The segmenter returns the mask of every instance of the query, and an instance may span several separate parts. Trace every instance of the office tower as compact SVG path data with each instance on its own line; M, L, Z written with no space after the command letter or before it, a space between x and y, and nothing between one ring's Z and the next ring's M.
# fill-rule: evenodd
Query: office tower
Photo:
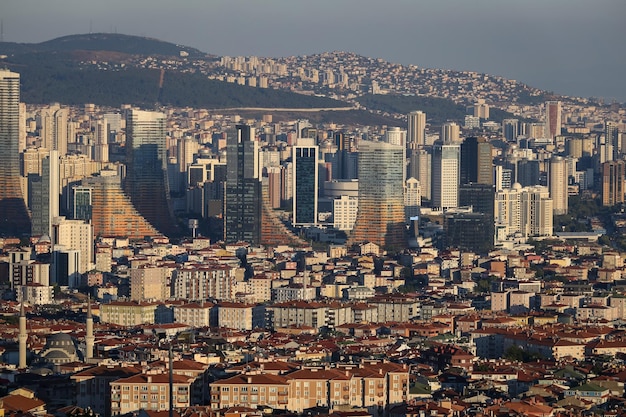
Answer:
M483 250L487 247L493 246L493 239L495 234L494 227L494 215L495 193L495 187L491 184L470 183L468 184L462 184L459 189L459 206L464 207L471 207L474 214L479 213L483 216L468 216L459 220L458 225L464 224L461 220L466 221L468 225L474 226L476 221L481 221L484 235L487 246L483 247L479 252ZM468 239L475 235L477 233L468 234ZM465 247L469 249L471 245Z
M511 188L501 190L496 193L495 216L496 238L499 242L512 239L516 241L526 241L529 237L552 236L553 218L553 205L547 188L542 186L524 187L517 183Z
M27 209L21 187L19 138L20 132L19 122L20 78L19 74L4 70L0 70L0 235L11 235L16 236L29 235L31 231L31 222L30 215Z
M485 213L493 219L494 213L494 209L495 187L490 184L471 183L469 184L462 184L459 188L459 206L464 207L472 207L472 211L475 212Z
M416 149L421 146L425 146L426 142L425 143L426 135L425 131L426 125L426 113L419 111L414 111L408 114L407 148L412 149Z
M519 119L503 119L502 124L502 130L503 136L507 141L512 142L517 141L517 137L519 133L518 129L519 123Z
M431 201L431 156L432 148L428 147L426 148L422 148L416 149L410 149L408 176L416 178L420 182L421 198Z
M166 116L162 113L132 109L127 113L126 126L126 141L127 173L124 183L124 188L132 203L140 214L161 233L167 236L177 235L178 231L171 209L167 176L166 137Z
M292 188L293 192L292 202L293 214L293 225L313 225L317 223L318 183L318 155L319 149L315 144L314 139L298 139L296 145L292 147L293 175L293 179L294 183Z
M261 214L262 194L259 161L259 145L254 136L254 128L246 125L237 125L235 135L229 135L227 145L227 169L224 216L224 239L226 243L247 242L253 245L259 245L261 238Z
M93 229L93 225L82 220L69 220L62 216L54 218L52 240L55 245L59 245L66 249L74 250L79 253L79 258L78 273L83 274L91 270L93 266L93 244L94 240Z
M557 136L561 134L561 126L562 122L561 117L561 101L547 101L545 104L545 132L546 136L553 139Z
M457 143L460 141L460 130L458 125L454 122L447 122L442 125L441 134L441 140L444 144Z
M123 191L121 187L121 180L115 171L102 171L99 176L84 179L82 183L83 187L91 188L92 208L92 222L94 229L93 236L123 236L133 239L141 239L147 236L157 236L161 234L136 210L129 197Z
M385 133L385 142L389 143L393 145L400 146L404 147L406 150L407 144L407 131L402 129L398 127L389 127ZM403 184L406 180L406 161L405 166L403 178Z
M406 147L407 131L404 130L398 127L389 127L385 133L385 142L395 145Z
M433 146L432 155L432 184L431 188L432 206L443 210L458 206L458 192L460 177L460 146L457 144L445 144L440 141Z
M272 209L277 209L281 207L282 199L281 200L282 183L281 185L282 171L283 167L277 166L279 167L269 167L266 169L268 181L269 204Z
M374 243L389 250L398 250L406 246L404 219L404 187L403 180L404 174L405 148L382 142L363 141L360 146L359 153L359 196L357 218L353 229L349 237L348 245L370 242Z
M608 149L609 145L611 150L611 158L606 160L618 160L622 154L621 145L619 138L619 131L618 124L614 122L608 121L605 124L605 143Z
M484 213L466 212L456 212L452 211L445 214L443 219L446 248L453 247L465 251L475 252L481 254L485 254L493 249L494 240L493 227L489 227L489 223L493 224L493 219Z
M490 142L485 138L467 137L460 146L460 183L465 184L472 183L493 184L493 169L492 146Z
M51 277L51 283L60 286L72 288L78 288L81 284L80 261L80 252L77 250L69 249L61 245L55 245L52 254Z
M29 183L28 191L29 195L28 201L32 216L32 235L38 236L43 235L52 236L52 224L54 219L59 216L60 200L60 194L59 151L53 150L49 152L49 154L42 162L42 175L38 176L34 174L29 175L28 179Z
M95 138L93 150L93 161L105 162L109 162L109 126L106 119L101 119L96 122L95 133Z
M554 208L554 214L557 215L567 214L568 208L568 174L566 160L561 157L557 156L550 159L549 172L549 184L550 196L553 202Z
M525 158L518 161L517 162L516 172L517 180L516 182L520 183L523 187L539 185L540 177L540 161L534 159L530 160Z
M625 202L624 194L626 191L626 162L622 160L617 161L610 161L602 164L602 202L603 206L613 206Z
M568 156L576 158L582 158L583 154L583 139L579 138L567 138L565 142L565 151Z
M415 178L411 177L405 181L405 193L404 197L405 215L405 219L408 224L410 219L418 217L420 213L421 199L421 187L419 181Z
M60 156L63 156L67 154L68 135L67 131L68 123L68 109L62 108L56 103L41 111L41 131L42 147L43 147L49 150L54 150L58 151Z
M72 219L90 221L92 218L92 188L83 186L72 186L71 203L71 215Z

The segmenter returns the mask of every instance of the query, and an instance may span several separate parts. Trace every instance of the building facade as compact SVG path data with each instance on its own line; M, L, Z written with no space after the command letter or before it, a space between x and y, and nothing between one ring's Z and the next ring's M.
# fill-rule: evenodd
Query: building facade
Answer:
M348 240L348 244L356 244L368 241L389 249L400 249L406 246L406 241L404 221L404 191L405 151L404 147L381 142L364 141L360 144L359 155L359 205L356 222Z

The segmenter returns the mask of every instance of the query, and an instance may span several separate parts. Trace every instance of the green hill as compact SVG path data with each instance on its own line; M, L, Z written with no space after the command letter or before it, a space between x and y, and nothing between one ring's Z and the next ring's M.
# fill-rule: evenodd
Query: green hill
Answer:
M53 51L51 52L34 52L15 54L0 63L21 75L21 98L24 102L34 104L43 104L55 102L71 105L90 103L116 107L122 104L130 104L142 107L152 107L157 103L181 107L214 108L245 107L310 108L346 107L346 103L327 98L303 95L279 90L249 87L208 79L200 74L173 72L165 72L163 88L159 88L160 71L155 69L140 68L129 66L122 69L110 70L101 70L95 67L80 67L76 61L75 51Z
M95 33L89 34L70 35L35 44L7 43L0 43L0 54L10 55L37 52L57 52L83 50L88 51L103 51L116 52L135 55L148 55L179 56L181 51L188 53L191 58L208 56L197 49L149 38L111 33Z

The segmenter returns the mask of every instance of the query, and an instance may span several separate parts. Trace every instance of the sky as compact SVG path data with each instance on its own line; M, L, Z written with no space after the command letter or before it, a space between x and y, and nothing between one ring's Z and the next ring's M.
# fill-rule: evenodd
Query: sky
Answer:
M302 55L334 51L346 51L401 64L413 64L420 67L475 71L514 79L542 89L565 95L601 98L626 102L626 0L251 0L0 0L0 16L4 41L32 43L67 35L94 32L112 32L150 37L196 48L204 52L219 55L253 55L271 57Z

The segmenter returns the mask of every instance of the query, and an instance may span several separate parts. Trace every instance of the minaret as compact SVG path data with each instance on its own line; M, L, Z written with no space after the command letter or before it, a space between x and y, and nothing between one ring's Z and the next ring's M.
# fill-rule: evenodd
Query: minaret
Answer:
M22 302L20 306L19 327L18 342L19 340L19 369L25 369L27 366L27 356L26 352L27 348L27 340L28 336L26 328L26 318L24 308L24 303Z
M93 334L93 319L91 310L91 306L90 297L88 299L87 313L86 324L86 336L85 338L86 348L84 357L85 361L93 358L94 342L95 338Z

